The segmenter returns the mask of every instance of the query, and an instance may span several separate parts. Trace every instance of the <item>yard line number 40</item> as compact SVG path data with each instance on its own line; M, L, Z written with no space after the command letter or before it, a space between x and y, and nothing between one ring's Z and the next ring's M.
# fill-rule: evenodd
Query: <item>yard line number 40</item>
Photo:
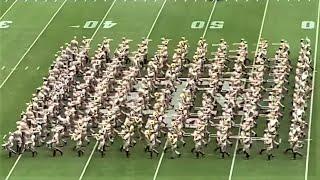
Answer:
M84 24L83 28L88 29L96 28L99 23L99 21L86 21L86 23ZM103 28L111 28L115 26L116 25L118 24L112 21L104 21L103 24Z
M313 21L302 21L301 26L301 28L307 30L314 29L315 27L315 22ZM191 29L202 29L205 27L206 23L205 21L193 21L191 24ZM224 21L211 21L209 27L211 29L222 29L224 26ZM95 28L98 26L99 22L100 21L86 21L83 27L83 28L88 29ZM0 29L5 29L10 27L13 23L13 21L3 20L5 21L0 21ZM118 24L112 21L106 21L104 22L103 23L103 28L111 28Z

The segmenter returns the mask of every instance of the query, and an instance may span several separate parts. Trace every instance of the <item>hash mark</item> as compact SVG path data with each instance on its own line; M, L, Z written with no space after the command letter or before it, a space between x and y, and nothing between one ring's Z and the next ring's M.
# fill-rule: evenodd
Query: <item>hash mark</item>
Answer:
M5 69L5 66L4 66L0 69L3 70Z
M39 66L35 69L39 70L40 68L40 66Z
M25 69L26 70L30 67L26 66Z

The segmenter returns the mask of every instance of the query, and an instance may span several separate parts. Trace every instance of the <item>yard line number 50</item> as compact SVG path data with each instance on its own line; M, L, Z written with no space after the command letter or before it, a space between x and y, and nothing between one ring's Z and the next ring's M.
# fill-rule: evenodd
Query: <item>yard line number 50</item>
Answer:
M191 24L191 29L203 29L205 27L206 23L205 21L193 21ZM224 21L211 21L209 27L211 29L222 29L224 25Z
M316 28L315 27L315 22L313 21L302 21L301 24L301 28L304 29L308 30ZM206 23L205 21L193 21L191 24L191 29L203 29L205 27ZM222 29L224 26L224 21L211 21L209 27L211 29Z

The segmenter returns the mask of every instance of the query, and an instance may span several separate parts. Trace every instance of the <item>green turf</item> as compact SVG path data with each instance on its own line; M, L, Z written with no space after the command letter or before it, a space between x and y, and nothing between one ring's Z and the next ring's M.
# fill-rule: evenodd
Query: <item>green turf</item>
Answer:
M25 110L25 103L29 101L36 88L41 85L41 77L45 76L56 52L62 44L70 40L74 35L90 37L96 29L83 29L85 21L100 21L108 10L113 1L95 0L69 0L64 6L0 90L0 137L13 129L21 111ZM6 78L64 0L53 1L36 0L19 0L2 20L10 20L14 22L9 29L0 29L0 83ZM283 38L289 41L291 48L291 57L293 64L297 58L300 38L308 36L314 45L316 30L301 30L301 21L307 20L317 22L317 13L319 0L289 0L279 0L270 0L262 34L270 43L277 42ZM248 41L250 51L254 51L257 43L266 0L230 0L217 2L211 21L225 21L224 29L207 29L206 38L209 43L217 43L220 38L225 38L230 44L244 38ZM150 48L150 52L154 52L161 37L171 38L169 50L171 54L181 36L185 36L191 44L190 57L194 52L196 43L205 29L191 29L191 22L196 21L207 21L211 12L213 3L202 0L176 0L167 0L150 36L153 41ZM93 40L92 53L103 37L113 38L112 47L116 47L123 35L134 40L130 45L132 51L136 50L136 46L148 33L162 5L165 0L117 0L106 19L118 23L115 27L108 29L100 28ZM269 179L278 180L304 179L305 167L305 158L293 161L281 153L286 146L288 127L291 92L286 97L287 108L285 117L281 123L281 136L284 142L275 153L275 160L267 163L264 156L258 156L257 152L261 146L258 142L252 151L253 158L246 162L241 155L237 155L235 160L232 179L240 180L265 180ZM118 139L108 152L107 156L102 159L98 153L94 154L86 171L83 179L91 179L141 180L153 179L159 158L149 159L142 149L143 143L137 145L132 153L132 157L128 160L117 150L122 141ZM19 180L38 180L47 179L52 180L61 179L66 180L78 179L94 145L93 141L86 149L85 156L78 158L72 150L70 145L64 148L65 156L61 158L52 158L50 152L44 147L40 148L38 158L32 158L30 154L24 154L13 171L10 179ZM192 145L192 140L187 137L188 145L182 149L183 155L181 159L170 160L166 154L161 163L157 177L159 180L217 179L221 180L228 179L232 161L232 157L222 160L212 150L215 144L211 143L207 150L207 156L203 159L197 160L190 152ZM309 180L315 180L320 178L319 166L320 156L320 148L319 133L320 124L317 120L320 99L318 91L320 83L316 80L315 88L309 170ZM0 152L0 179L5 179L16 158L8 159L6 152ZM0 0L0 17L14 1ZM269 54L271 58L274 54L276 47L269 47ZM263 119L257 130L261 135L264 124ZM214 51L216 47L209 47L209 51ZM68 27L80 24L79 28ZM320 49L318 45L318 57L319 59ZM304 154L307 154L305 145ZM233 153L234 147L229 151ZM319 75L316 73L317 80Z

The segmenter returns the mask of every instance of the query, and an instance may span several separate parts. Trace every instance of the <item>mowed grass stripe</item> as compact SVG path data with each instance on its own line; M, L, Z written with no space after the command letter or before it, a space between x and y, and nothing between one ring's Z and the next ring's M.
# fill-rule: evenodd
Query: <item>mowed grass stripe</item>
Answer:
M97 35L94 39L94 43L99 43L104 36L113 38L114 40L112 46L115 48L123 36L133 40L130 44L131 51L137 50L137 44L141 42L142 37L148 37L157 23L157 21L167 0L152 1L136 0L138 1L128 0L126 2L122 1L117 2L107 19L119 24L112 29L100 29ZM148 157L144 152L143 148L144 144L143 141L139 141L135 147L131 150L131 156L128 160L123 153L119 152L119 148L122 143L121 138L117 138L112 146L107 150L106 157L102 158L98 152L93 153L95 147L92 148L92 157L90 164L84 169L85 173L82 179L88 180L89 179L95 180L104 179L104 177L110 177L116 180L123 180L129 178L143 180L151 180L158 161L158 158L151 160ZM151 57L154 52L149 51Z
M263 142L254 142L251 152L252 156L249 161L244 160L241 156L237 156L236 163L233 174L233 180L252 180L257 179L262 180L266 180L271 178L277 180L296 180L304 178L305 164L305 157L296 161L290 160L292 154L284 155L283 152L289 145L287 141L288 139L288 132L291 118L290 117L292 94L292 89L294 81L293 77L295 73L295 69L291 70L290 83L287 88L291 89L285 96L282 102L286 107L283 112L284 116L280 121L280 127L279 131L282 142L279 149L275 149L273 153L276 157L271 161L267 163L265 155L260 156L258 153L263 146ZM270 0L270 3L267 14L262 38L267 39L269 43L279 43L282 38L289 42L291 50L290 58L292 62L292 66L295 68L300 48L300 39L308 36L310 39L314 39L315 29L307 30L301 29L301 21L316 21L317 2L313 1L306 3L300 3L296 1L281 1L279 2ZM263 135L263 131L266 127L265 118L259 118L256 131L260 137ZM278 48L278 44L274 46L270 45L268 49L268 57L270 58L274 57L275 53ZM253 171L248 171L248 169L256 169ZM293 14L295 13L292 12L302 12ZM283 14L284 11L288 13Z
M47 75L49 66L54 58L54 54L64 42L68 42L72 39L74 35L90 37L95 29L82 29L84 23L89 20L101 20L105 13L107 8L111 5L112 1L91 3L68 1L65 6L57 16L51 25L33 48L21 64L22 67L29 66L29 68L39 67L44 67L36 71L27 71L18 69L7 83L5 87L1 89L2 103L8 101L5 106L1 104L1 120L7 120L6 123L1 122L1 131L6 133L10 130L14 129L15 122L19 117L20 112L26 108L25 103L30 99L31 94L35 92L35 88L42 83L42 77ZM77 179L82 167L86 159L79 159L71 149L72 142L68 147L64 149L66 155L62 158L52 159L50 151L45 147L39 148L39 156L34 160L29 153L24 154L13 173L10 179L16 179L20 180L29 179L53 179L51 180L60 179ZM1 154L1 163L7 168L6 175L11 165L5 163L14 159L8 159L7 154L3 151ZM78 23L82 28L70 28L70 26Z

